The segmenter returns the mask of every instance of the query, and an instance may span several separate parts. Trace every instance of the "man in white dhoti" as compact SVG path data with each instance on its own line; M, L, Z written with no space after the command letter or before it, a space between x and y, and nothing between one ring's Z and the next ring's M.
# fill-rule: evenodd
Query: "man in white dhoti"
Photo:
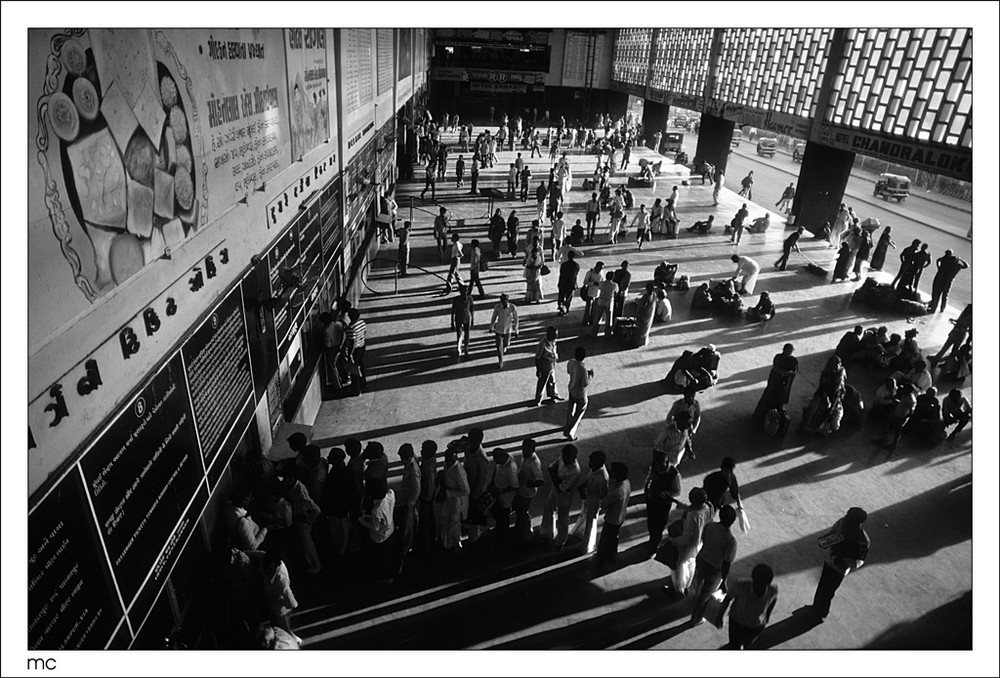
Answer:
M760 265L754 260L746 256L732 255L731 260L738 265L733 279L738 292L742 294L752 295L755 287L760 270Z

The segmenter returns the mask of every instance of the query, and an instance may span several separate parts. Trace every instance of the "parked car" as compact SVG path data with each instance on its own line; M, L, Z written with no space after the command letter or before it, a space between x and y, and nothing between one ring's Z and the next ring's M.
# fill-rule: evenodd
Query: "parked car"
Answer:
M777 139L775 138L762 137L758 139L756 150L757 154L764 157L773 157L777 148Z
M742 131L738 128L734 128L732 137L731 142L731 147L739 147L740 143L742 139Z
M902 202L909 194L911 180L906 176L882 173L876 183L874 190L874 196L880 196L884 199L894 199L898 202Z
M800 140L793 140L791 149L793 161L798 162L802 162L805 148L807 142Z
M684 134L679 132L667 132L663 134L662 148L661 152L665 153L672 152L676 153L682 151Z

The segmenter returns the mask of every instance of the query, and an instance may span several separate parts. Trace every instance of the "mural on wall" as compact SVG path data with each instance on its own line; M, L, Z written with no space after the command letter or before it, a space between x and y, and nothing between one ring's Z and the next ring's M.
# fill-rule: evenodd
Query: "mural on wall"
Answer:
M297 160L330 138L329 91L326 30L311 28L293 28L284 30L286 55L292 150L292 157Z
M149 30L74 30L51 37L44 86L36 105L38 124L35 146L45 179L44 198L53 229L79 289L92 302L163 254L165 247L179 244L204 221L207 204L202 129L189 96L180 96L191 84L187 73L179 62L158 60Z
M75 284L89 302L94 302L179 244L290 164L286 122L278 115L286 100L280 31L105 29L74 29L66 31L31 31L31 62L45 64L44 78L28 84L35 104L34 156L41 168L41 186L33 183L28 205L39 199Z

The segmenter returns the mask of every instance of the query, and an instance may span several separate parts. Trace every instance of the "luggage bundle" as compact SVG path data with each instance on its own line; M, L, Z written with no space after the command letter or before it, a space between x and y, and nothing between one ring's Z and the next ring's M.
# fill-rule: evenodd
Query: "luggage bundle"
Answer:
M787 432L790 421L790 417L784 408L779 409L773 408L766 413L764 424L764 431L766 435L773 437L783 437Z
M635 317L619 317L615 319L613 330L613 334L616 339L627 346L632 346L636 325Z

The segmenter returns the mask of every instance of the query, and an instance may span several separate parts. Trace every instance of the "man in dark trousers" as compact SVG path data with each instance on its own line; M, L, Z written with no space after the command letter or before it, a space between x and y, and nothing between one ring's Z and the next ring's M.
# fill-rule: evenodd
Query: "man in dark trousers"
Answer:
M814 597L812 610L821 622L829 613L832 600L838 588L849 573L861 567L867 557L871 540L861 526L868 518L867 512L858 507L852 507L833 527L829 533L820 538L820 546L829 550Z
M532 174L529 167L526 164L520 173L520 198L521 202L525 202L528 196L529 186Z
M432 194L432 200L436 200L436 166L433 160L428 162L425 171L425 185L420 195L421 199L424 199L427 190L430 189Z
M947 304L948 296L952 285L955 278L960 271L968 267L968 263L953 254L952 250L948 249L937 261L938 270L932 282L932 298L929 309L931 313L944 311Z
M459 155L455 165L456 179L456 188L464 187L464 180L465 162L463 156Z
M478 154L475 154L473 158L470 174L471 180L471 187L470 194L475 195L477 194L477 189L480 167L480 158Z
M900 253L899 257L901 263L898 271L891 284L892 287L896 287L903 277L910 265L913 258L919 249L921 242L919 239L914 239L911 245L903 249Z
M790 254L793 249L797 252L801 252L797 243L804 231L804 227L800 226L783 241L783 251L782 256L775 262L774 266L783 272L786 268Z
M577 282L580 266L575 260L576 255L574 251L570 250L566 252L567 258L560 266L558 285L558 314L561 317L569 313L571 302L575 291L577 287Z

